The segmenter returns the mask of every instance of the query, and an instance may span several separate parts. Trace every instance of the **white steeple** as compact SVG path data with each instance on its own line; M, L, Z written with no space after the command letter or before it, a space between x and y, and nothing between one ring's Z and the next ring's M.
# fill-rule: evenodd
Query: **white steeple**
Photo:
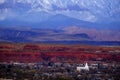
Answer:
M85 70L89 71L89 67L87 62L84 67L77 67L77 71Z
M89 71L89 67L87 62L85 65L85 69Z

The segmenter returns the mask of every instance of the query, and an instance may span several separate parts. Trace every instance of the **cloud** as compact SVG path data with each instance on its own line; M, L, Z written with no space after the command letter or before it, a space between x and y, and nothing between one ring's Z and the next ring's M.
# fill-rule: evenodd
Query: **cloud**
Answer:
M5 0L0 0L0 4L1 4L5 3Z

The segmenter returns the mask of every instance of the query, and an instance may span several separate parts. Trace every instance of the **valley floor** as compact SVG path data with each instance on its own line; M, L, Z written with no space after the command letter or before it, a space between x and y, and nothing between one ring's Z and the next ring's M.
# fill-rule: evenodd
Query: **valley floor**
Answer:
M0 80L45 80L119 80L120 78L119 76L120 72L120 47L118 46L100 46L80 45L76 45L50 44L41 44L23 43L0 43ZM89 69L90 70L82 70L78 71L76 67L85 66L85 63L88 63Z

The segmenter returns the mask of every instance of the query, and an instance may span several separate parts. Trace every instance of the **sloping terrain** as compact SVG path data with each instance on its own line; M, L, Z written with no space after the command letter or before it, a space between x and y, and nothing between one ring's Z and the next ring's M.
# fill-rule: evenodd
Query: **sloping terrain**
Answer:
M78 63L86 61L88 62L91 61L99 61L103 62L110 61L118 61L119 63L120 59L120 49L119 45L118 47L112 47L96 46L80 45L66 45L50 44L32 44L10 43L0 43L0 62L8 62L12 61L21 62L38 62L45 61L62 62L71 62L73 63L80 62Z
M0 39L1 41L16 42L33 42L48 41L81 41L85 40L86 41L91 40L91 39L88 35L84 33L78 34L65 34L64 32L55 30L48 30L50 29L43 30L45 29L41 30L43 29L36 30L32 29L34 30L23 30L17 29L19 30L15 29L0 29Z

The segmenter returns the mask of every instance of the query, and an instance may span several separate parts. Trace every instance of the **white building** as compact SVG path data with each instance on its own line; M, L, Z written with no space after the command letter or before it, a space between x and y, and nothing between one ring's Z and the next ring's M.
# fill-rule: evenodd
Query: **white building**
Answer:
M86 63L84 67L77 67L77 71L79 71L84 70L89 71L89 67L87 63Z

